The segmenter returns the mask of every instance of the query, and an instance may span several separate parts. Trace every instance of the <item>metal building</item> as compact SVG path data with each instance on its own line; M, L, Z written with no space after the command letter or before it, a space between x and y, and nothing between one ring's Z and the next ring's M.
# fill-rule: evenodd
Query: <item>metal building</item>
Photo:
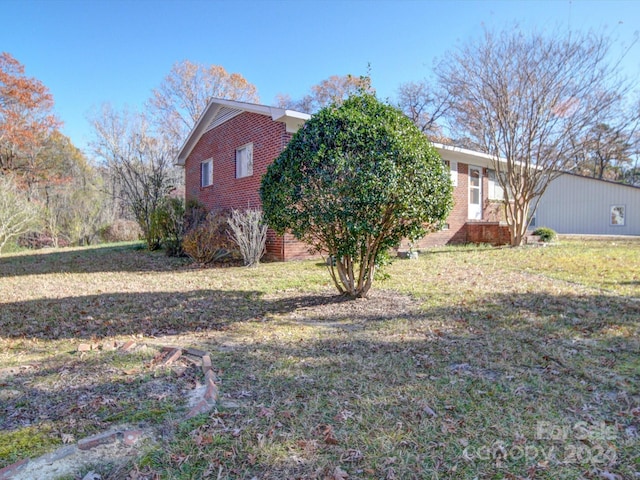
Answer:
M551 182L539 203L532 227L539 226L549 227L562 234L636 235L640 235L640 188L619 183L571 174L563 174Z

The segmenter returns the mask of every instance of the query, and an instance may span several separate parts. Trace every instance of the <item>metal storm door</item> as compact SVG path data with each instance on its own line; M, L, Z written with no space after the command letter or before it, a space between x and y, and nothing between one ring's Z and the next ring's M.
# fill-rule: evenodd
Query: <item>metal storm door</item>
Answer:
M468 214L468 218L474 220L482 220L482 169L479 167L469 166L469 191Z

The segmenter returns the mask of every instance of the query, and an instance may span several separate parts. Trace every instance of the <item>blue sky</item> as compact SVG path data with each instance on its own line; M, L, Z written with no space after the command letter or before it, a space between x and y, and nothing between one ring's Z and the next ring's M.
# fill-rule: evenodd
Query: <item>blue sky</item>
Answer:
M394 98L398 87L403 82L420 80L429 75L434 61L459 44L480 35L484 26L490 29L510 28L516 23L523 29L595 30L612 36L620 47L631 44L640 25L640 2L607 0L491 1L364 0L320 1L303 0L205 1L183 0L2 0L1 6L0 50L9 52L26 67L26 74L42 81L54 95L56 113L64 123L63 131L80 148L90 153L87 146L92 134L87 118L88 112L106 102L118 107L140 108L176 62L187 59L197 63L222 65L230 72L240 73L257 87L262 103L272 105L278 93L287 93L298 99L313 85L333 74L365 74L370 63L373 85L382 99ZM640 74L640 45L635 44L626 56L624 67L629 76Z

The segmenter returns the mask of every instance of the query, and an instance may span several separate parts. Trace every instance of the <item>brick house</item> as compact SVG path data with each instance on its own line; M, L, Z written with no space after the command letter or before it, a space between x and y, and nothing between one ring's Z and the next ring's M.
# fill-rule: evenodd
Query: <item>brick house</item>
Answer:
M199 200L207 209L260 207L259 187L261 179L270 163L274 161L296 132L311 116L300 112L267 106L220 99L212 99L178 153L176 164L185 168L185 200ZM499 222L501 192L491 169L491 157L476 152L442 145L435 145L444 161L450 168L454 189L454 208L448 219L444 230L428 235L418 242L417 248L450 243L483 242L497 244L508 243L508 228ZM269 230L267 241L267 256L280 260L302 259L309 256L308 247L289 234L278 236ZM398 249L405 250L410 246L403 241Z

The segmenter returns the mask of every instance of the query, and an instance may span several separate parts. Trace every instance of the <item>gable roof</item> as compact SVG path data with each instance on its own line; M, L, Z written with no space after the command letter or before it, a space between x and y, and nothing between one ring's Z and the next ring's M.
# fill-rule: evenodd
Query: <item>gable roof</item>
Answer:
M244 112L254 113L269 116L275 121L281 122L286 125L286 131L290 133L295 133L311 116L308 114L292 110L244 102L216 98L212 98L207 105L200 118L187 137L184 143L178 152L175 162L178 165L184 166L187 158L204 133Z

